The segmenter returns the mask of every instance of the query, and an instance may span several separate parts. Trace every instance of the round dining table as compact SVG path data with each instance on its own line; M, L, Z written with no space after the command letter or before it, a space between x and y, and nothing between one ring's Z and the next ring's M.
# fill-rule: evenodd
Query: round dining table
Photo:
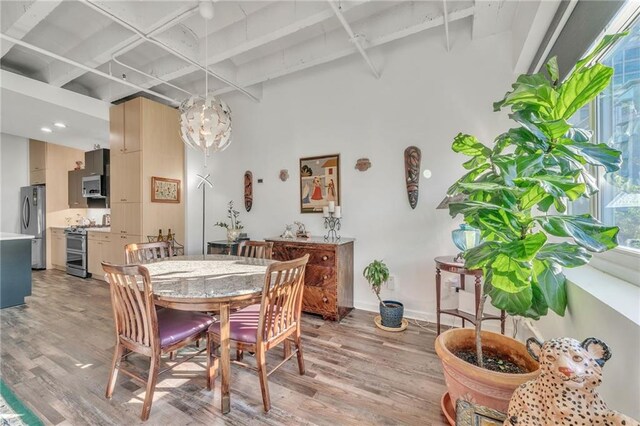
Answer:
M224 255L196 255L194 256L178 256L144 265L149 271L156 305L168 308L187 311L219 311L220 337L221 411L225 414L230 411L230 357L229 322L230 308L236 305L245 304L260 297L264 284L267 266L276 261Z

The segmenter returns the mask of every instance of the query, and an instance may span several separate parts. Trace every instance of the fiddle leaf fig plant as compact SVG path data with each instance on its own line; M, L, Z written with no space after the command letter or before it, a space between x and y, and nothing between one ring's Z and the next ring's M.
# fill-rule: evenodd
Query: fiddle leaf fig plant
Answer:
M607 87L613 75L613 69L592 60L624 34L609 35L586 57L578 62L567 79L561 83L556 58L551 58L546 65L546 74L520 75L502 100L494 104L494 111L510 108L510 117L518 126L496 137L492 146L485 145L472 135L459 133L451 144L453 151L470 157L462 166L469 171L449 188L448 196L463 195L463 201L449 203L451 217L462 215L466 223L480 230L483 243L463 253L467 269L482 269L484 274L484 292L478 312L478 319L482 317L483 304L488 296L495 307L506 310L509 314L538 319L550 310L564 316L567 302L563 267L576 267L588 263L592 252L602 252L615 247L618 228L604 225L588 214L578 215L566 214L567 202L591 196L597 191L596 181L589 171L594 167L602 167L607 173L619 170L622 154L603 143L591 144L592 131L572 126L569 119ZM482 366L480 331L482 321L476 321L476 345L478 364Z

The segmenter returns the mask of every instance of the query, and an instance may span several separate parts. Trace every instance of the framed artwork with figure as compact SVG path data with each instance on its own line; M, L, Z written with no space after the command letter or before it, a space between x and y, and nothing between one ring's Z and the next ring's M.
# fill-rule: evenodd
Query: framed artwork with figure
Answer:
M340 205L339 154L300 158L300 197L301 213L322 213L323 206L328 206L330 201L334 201L335 205Z

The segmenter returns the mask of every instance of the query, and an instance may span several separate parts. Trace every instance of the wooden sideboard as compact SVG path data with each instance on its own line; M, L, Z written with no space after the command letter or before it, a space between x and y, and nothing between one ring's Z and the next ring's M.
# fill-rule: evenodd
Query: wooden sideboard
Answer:
M342 239L336 242L327 242L323 238L293 239L277 238L266 238L266 240L274 242L273 255L274 260L291 260L309 254L310 256L305 273L305 284L302 308L304 312L322 315L324 319L339 321L353 309L353 255L354 239Z

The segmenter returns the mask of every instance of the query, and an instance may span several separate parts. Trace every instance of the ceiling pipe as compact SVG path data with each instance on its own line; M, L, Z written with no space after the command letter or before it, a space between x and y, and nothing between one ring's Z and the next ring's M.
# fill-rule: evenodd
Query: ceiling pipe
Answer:
M32 45L21 40L0 33L0 38L34 51L82 69L89 72L130 87L147 93L170 102L173 106L179 106L180 102L162 94L129 82L120 78L112 76L112 75L90 67L42 48Z
M360 42L360 38L353 31L350 25L342 13L339 7L335 4L333 0L328 0L328 2L350 38L350 41L352 41L371 70L377 80L380 78L380 75L376 68L373 64Z
M450 46L449 23L447 5L447 0L443 0L443 9L444 27L446 42L446 46L447 52L450 52Z
M111 60L116 63L124 67L151 79L174 88L188 95L189 96L193 96L193 94L186 90L168 81L164 80L135 68L124 63L119 60L114 56L112 56Z
M98 12L124 27L133 32L146 41L156 45L177 57L207 73L225 84L239 91L247 96L254 101L259 102L259 99L242 87L220 75L209 70L208 66L204 67L202 65L162 42L154 38L149 37L135 27L89 0L81 0L87 5Z

